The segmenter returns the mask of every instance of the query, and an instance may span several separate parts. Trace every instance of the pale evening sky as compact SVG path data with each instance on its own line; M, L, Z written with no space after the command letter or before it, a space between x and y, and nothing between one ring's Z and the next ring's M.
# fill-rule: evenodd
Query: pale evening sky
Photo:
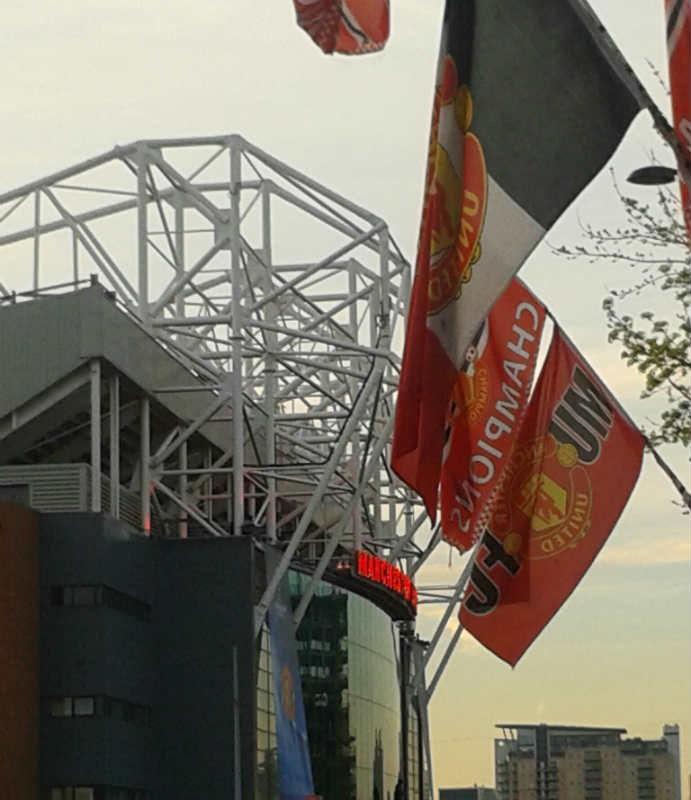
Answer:
M296 26L291 0L258 3L254 0L36 0L28 3L9 0L0 13L0 44L3 55L3 88L0 106L0 192L136 139L235 132L385 219L410 262L414 261L434 73L442 8L441 0L392 0L392 39L382 53L360 58L324 57ZM648 457L629 505L601 555L558 616L513 671L464 634L431 706L436 786L493 784L492 741L496 721L623 726L634 736L659 737L664 722L681 724L684 793L688 788L690 727L690 560L688 520L672 504L674 491ZM626 279L625 268L563 261L542 245L521 272L634 418L643 422L649 410L638 398L641 376L627 369L607 340L600 301L608 289ZM668 115L667 100L649 64L665 70L663 1L659 0L591 0L594 7L648 89ZM617 208L609 176L600 175L546 238L554 244L577 241L579 221L608 224ZM672 162L642 111L611 162L621 182L632 168L646 163L652 147L666 164ZM454 581L460 562L456 555L448 568L448 549L443 545L421 582ZM688 479L688 456L680 447L663 451L683 479ZM26 288L29 275L5 275L0 264L0 280L9 287ZM431 629L432 618L421 616L419 628L423 636Z

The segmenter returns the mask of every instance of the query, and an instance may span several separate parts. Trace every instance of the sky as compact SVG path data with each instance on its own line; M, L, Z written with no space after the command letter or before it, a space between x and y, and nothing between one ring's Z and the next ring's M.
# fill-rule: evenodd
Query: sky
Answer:
M254 0L38 0L28 4L11 0L0 10L0 47L3 54L2 101L0 105L0 191L5 191L130 141L147 138L236 133L385 219L408 260L414 261L442 5L441 0L392 0L392 35L384 52L360 58L325 57L296 26L291 0L260 3ZM674 504L674 489L647 456L635 493L599 558L561 611L513 671L464 634L430 705L435 784L443 786L493 783L492 741L496 722L539 722L626 727L631 736L659 738L664 722L681 724L684 791L688 785L690 729L690 579L689 522ZM607 340L601 302L608 290L629 280L626 268L557 258L548 246L580 242L580 223L615 224L618 205L606 170L581 194L519 273L550 309L633 418L641 422L658 409L640 402L641 377L626 367ZM655 72L666 70L662 0L592 0L595 9L644 84L668 116L668 100ZM673 163L643 111L633 124L610 164L620 182L655 151L664 163ZM420 583L454 582L461 561L443 545ZM662 454L688 482L688 455L680 448L665 448ZM423 635L433 629L435 610L426 609L418 624ZM10 286L27 284L26 275L1 276Z

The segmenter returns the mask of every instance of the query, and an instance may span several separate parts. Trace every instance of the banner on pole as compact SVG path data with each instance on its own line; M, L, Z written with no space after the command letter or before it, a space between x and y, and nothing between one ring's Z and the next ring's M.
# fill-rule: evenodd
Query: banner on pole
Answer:
M545 308L520 280L514 279L498 300L481 329L454 387L449 414L441 475L441 524L443 538L463 552L471 547L484 530L494 493L509 457L521 423L531 385L545 317Z
M562 212L607 161L639 108L635 98L614 72L569 2L481 0L449 0L446 5L433 109L423 212L396 413L392 466L401 479L421 495L432 520L436 515L446 416L456 379L479 327L521 264Z
M552 343L502 482L502 486L489 523L478 546L460 613L460 622L478 641L513 666L574 590L612 531L639 476L645 439L620 410L607 390L555 327Z
M304 800L314 797L313 781L301 684L290 595L287 575L284 576L277 590L276 595L268 610L268 621L270 640L278 755L279 791L281 800ZM265 551L268 580L276 569L280 556L269 548Z

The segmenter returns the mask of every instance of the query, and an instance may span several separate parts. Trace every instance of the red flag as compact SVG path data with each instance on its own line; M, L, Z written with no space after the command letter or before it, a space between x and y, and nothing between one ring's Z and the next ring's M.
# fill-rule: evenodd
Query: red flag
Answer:
M530 389L546 310L521 281L514 279L495 305L482 328L470 359L458 377L454 389L441 475L441 517L443 538L463 551L469 549L483 531L491 504L491 499L512 450L515 437L519 429Z
M611 395L555 328L553 341L503 480L502 491L478 548L460 614L461 623L485 646L513 666L576 587L616 524L639 475L644 444L643 435L626 420Z
M330 54L334 52L349 55L376 51L383 48L389 35L389 0L294 0L298 23L324 52Z
M450 0L446 3L431 128L423 213L396 412L392 466L401 479L421 495L431 518L435 520L447 409L456 380L470 346L488 313L536 244L575 197L608 160L639 107L635 98L613 71L570 2L483 0Z
M670 87L675 131L687 160L691 155L691 0L665 0L667 27L667 40L669 60ZM691 236L691 202L689 185L682 180L681 189L683 212L690 238Z

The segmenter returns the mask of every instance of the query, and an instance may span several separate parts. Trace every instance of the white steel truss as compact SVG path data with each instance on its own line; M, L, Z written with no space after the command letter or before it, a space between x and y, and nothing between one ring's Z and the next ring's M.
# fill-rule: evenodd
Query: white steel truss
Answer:
M15 302L99 281L130 317L189 369L189 385L158 385L154 397L211 390L213 400L199 417L174 426L151 453L150 418L152 397L139 402L141 519L146 528L152 513L171 522L177 535L186 536L192 526L215 536L247 534L282 547L283 557L254 613L258 632L278 582L293 560L312 570L313 580L294 617L299 625L317 581L341 554L367 545L414 576L441 539L437 530L423 550L414 541L427 516L415 496L397 481L390 468L390 443L404 323L410 289L410 269L383 220L235 135L138 141L0 195L0 303ZM441 603L447 608L429 646L414 641L410 687L427 721L427 702L451 653L449 647L427 690L423 675L466 581L465 573L457 585L421 588L419 601ZM100 504L100 406L101 370L96 359L79 380L91 382L91 496ZM115 375L108 382L111 508L117 513L119 493L119 382ZM192 464L187 445L208 422L227 425L229 446ZM425 753L431 777L429 731L425 730Z

